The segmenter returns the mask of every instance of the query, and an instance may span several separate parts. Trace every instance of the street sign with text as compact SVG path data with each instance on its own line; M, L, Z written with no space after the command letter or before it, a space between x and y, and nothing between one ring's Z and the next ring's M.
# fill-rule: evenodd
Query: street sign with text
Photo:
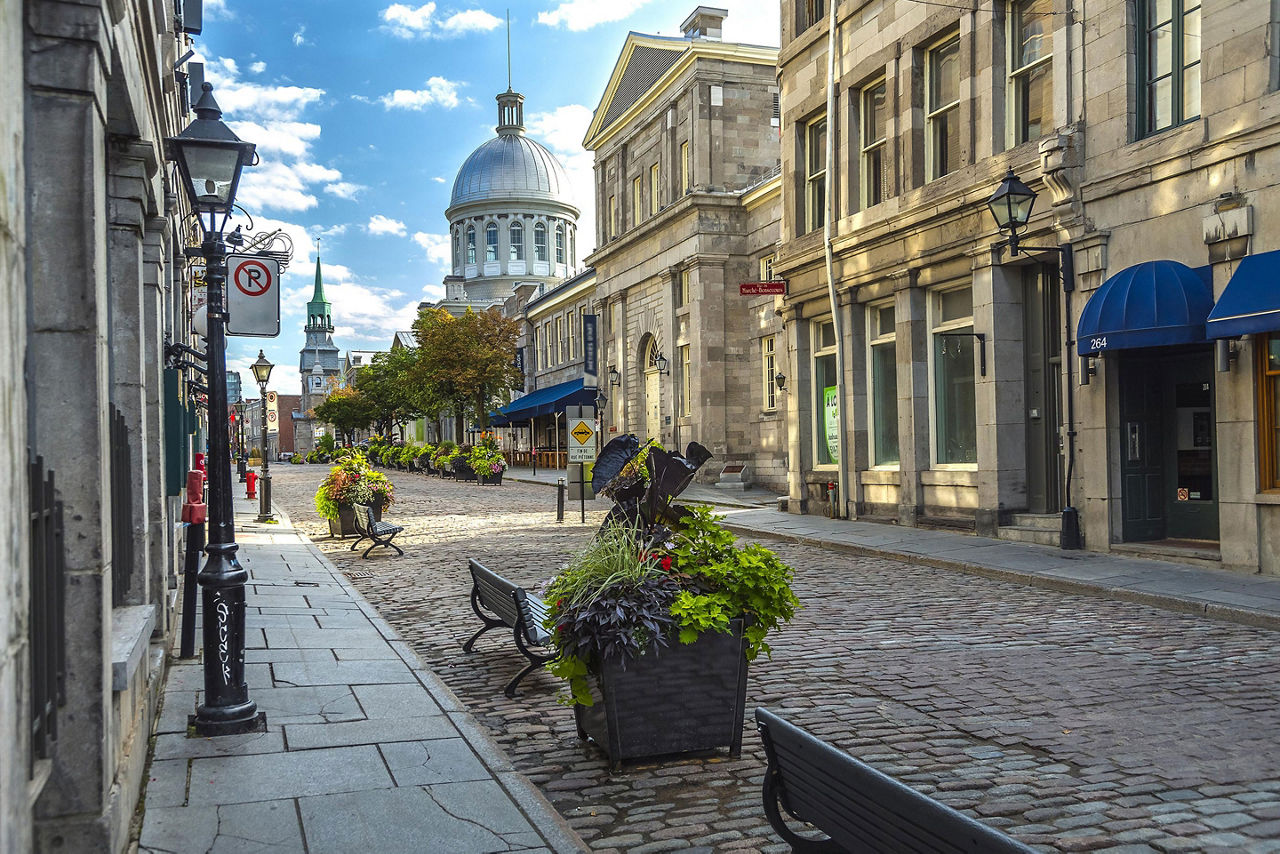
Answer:
M779 281L757 282L753 282L741 283L739 287L740 295L744 296L767 295L784 295L787 291L787 284L785 280L777 280Z

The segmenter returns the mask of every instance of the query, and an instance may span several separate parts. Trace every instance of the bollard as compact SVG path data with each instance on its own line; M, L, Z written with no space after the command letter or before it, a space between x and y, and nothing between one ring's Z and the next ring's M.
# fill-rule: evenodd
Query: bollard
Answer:
M837 485L833 482L828 482L827 486L828 498L828 516L833 519L840 518L838 511L838 502Z
M246 476L246 498L252 499L257 498L256 487L258 476L256 472L250 470Z
M565 505L566 483L565 478L562 477L557 479L557 501L556 522L564 522L564 511Z

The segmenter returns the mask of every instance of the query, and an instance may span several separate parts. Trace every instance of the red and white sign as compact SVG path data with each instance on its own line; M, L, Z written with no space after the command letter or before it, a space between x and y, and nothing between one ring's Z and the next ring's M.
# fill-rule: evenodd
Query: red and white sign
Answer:
M254 255L228 255L227 260L227 275L226 290L228 315L226 327L226 335L248 337L278 337L280 329L280 263L273 258Z
M768 295L784 295L787 291L787 283L784 279L775 281L761 282L749 282L740 284L740 295L745 296Z

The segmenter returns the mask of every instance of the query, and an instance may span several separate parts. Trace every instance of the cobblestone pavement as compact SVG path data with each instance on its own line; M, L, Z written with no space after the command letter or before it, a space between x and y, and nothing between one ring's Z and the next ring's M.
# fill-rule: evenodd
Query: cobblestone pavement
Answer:
M797 570L796 590L805 608L774 640L773 661L757 660L749 672L747 707L768 706L889 774L1044 851L1172 852L1177 851L1280 852L1280 633L1092 597L1049 591L886 559L854 557L808 546L768 543ZM324 469L288 466L273 478L275 497L463 701L595 851L785 851L767 825L759 801L764 759L754 727L747 727L741 759L713 756L660 764L637 764L611 776L600 753L578 741L571 710L553 701L560 688L546 672L527 677L516 700L503 697L502 686L523 664L511 644L490 633L469 657L459 649L478 624L468 606L468 555L526 585L537 586L592 532L604 509L588 511L588 526L577 524L576 506L563 525L554 523L554 489L512 482L492 488L392 472L398 499L386 517L408 528L400 538L406 557L374 555L364 562L340 540L330 540L310 500Z

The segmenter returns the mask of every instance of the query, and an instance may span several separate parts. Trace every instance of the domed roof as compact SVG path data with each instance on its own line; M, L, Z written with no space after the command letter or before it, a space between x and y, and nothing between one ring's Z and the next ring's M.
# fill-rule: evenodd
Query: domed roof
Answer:
M478 147L464 162L454 182L450 206L476 202L504 200L544 200L569 203L569 188L565 171L552 153L535 141L518 134L501 134Z
M498 96L499 108L498 136L482 144L465 160L456 177L451 196L450 209L466 204L495 201L549 201L565 205L576 211L570 199L570 189L565 171L554 155L539 143L524 136L521 95L508 91Z

